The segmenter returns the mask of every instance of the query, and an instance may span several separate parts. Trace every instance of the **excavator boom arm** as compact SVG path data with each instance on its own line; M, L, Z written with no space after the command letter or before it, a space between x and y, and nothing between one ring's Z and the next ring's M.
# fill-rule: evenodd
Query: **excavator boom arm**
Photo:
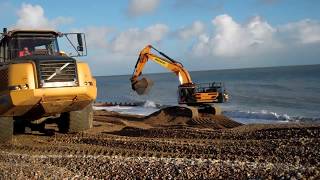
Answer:
M135 66L135 71L134 69L133 75L131 79L132 83L134 83L137 81L143 70L145 65L148 61L148 60L152 60L167 69L175 73L179 78L180 84L192 84L192 81L190 76L188 72L182 65L182 64L174 60L163 53L154 48L150 45L148 45L140 52L139 57ZM153 49L163 56L165 58L163 58L151 53L151 49Z

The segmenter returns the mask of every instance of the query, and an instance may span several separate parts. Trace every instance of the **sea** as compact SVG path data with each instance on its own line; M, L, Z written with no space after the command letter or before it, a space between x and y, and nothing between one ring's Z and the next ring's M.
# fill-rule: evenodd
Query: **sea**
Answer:
M194 83L223 82L230 97L229 101L220 105L224 115L238 121L246 124L255 123L282 123L293 122L316 123L320 123L320 65L302 65L300 66L290 66L240 69L213 70L203 71L192 71L190 74ZM148 115L158 110L163 107L177 105L177 88L179 84L178 78L172 73L161 73L157 74L148 74L142 75L155 82L148 95L139 96L131 88L130 75L110 76L97 76L98 93L97 102L106 102L118 104L133 103L138 104L138 106L124 106L94 107L97 109L104 109L121 113L143 115Z

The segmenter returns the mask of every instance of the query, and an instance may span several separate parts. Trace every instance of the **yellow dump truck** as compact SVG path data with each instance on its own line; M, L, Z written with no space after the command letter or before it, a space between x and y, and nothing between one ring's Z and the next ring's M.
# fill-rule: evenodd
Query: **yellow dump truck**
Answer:
M0 142L10 141L14 132L24 132L25 128L43 130L47 119L55 119L60 132L76 132L88 129L92 126L93 115L92 104L95 99L97 94L96 81L91 74L90 69L87 63L75 59L74 57L85 56L87 52L85 37L84 33L62 33L49 30L14 30L8 31L4 27L0 40ZM59 49L58 39L64 38L69 45L70 49L75 54L67 54Z

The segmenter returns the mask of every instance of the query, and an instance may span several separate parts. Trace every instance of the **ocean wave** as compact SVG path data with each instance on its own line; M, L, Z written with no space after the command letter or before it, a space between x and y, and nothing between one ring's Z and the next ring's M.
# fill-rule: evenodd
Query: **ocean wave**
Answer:
M122 106L116 105L118 106L112 106L98 107L94 106L94 110L103 110L117 112L121 114L125 114L138 115L146 116L153 113L154 112L158 110L158 108L151 107L135 106Z
M292 118L294 119L301 122L316 122L320 123L320 117L314 117L312 118L308 117L304 117L299 116Z
M258 111L259 112L245 111L232 110L228 111L224 111L223 114L228 117L236 119L246 120L250 120L250 122L297 122L311 122L309 123L316 122L320 122L320 117L312 117L294 116L290 116L287 114L279 114L277 113L264 110Z
M258 112L244 111L240 111L234 110L236 111L227 111L223 112L223 114L231 118L252 119L250 120L269 120L282 121L286 121L286 122L290 121L294 121L294 119L288 115L286 114L279 114L274 112L270 112L265 110L262 110Z
M309 122L311 123L316 122L320 122L320 117L314 117L312 118L300 116L290 116L287 114L281 114L274 112L264 110L258 111L250 111L230 110L225 110L227 111L223 111L223 115L238 121L246 124L249 123L272 123L277 122L281 123L292 122ZM122 106L116 105L118 106L95 107L93 108L96 110L103 110L112 111L125 114L142 115L146 116L162 108L168 106L161 106L152 101L146 101L142 104L137 106Z
M129 110L133 108L132 106L121 106L118 105L114 106L105 106L99 107L95 106L93 107L95 111L96 110L103 110L114 111L125 110Z

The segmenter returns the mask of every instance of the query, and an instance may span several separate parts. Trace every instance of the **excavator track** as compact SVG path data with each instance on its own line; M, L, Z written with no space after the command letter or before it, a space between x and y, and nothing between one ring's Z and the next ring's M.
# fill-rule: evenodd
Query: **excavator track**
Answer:
M195 125L200 127L204 127L211 128L220 129L221 127L215 122L210 118L203 118L200 117L196 118L192 118L191 122L190 123L190 124Z

